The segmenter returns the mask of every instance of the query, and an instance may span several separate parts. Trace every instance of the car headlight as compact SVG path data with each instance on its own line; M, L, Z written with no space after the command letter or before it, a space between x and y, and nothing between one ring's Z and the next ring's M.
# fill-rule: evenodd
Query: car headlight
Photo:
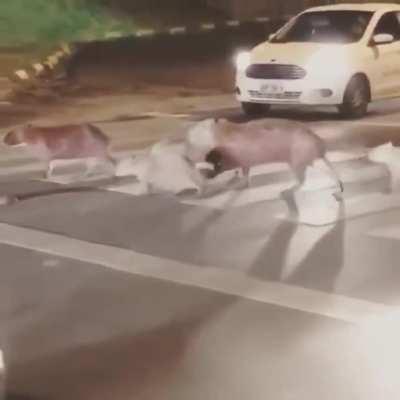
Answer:
M327 78L325 79L340 78L346 76L349 72L351 68L349 58L346 52L341 51L337 51L330 49L325 49L320 51L313 55L307 64L306 69L309 76L313 78Z
M238 71L244 71L251 63L251 57L250 52L240 52L236 57L236 67Z

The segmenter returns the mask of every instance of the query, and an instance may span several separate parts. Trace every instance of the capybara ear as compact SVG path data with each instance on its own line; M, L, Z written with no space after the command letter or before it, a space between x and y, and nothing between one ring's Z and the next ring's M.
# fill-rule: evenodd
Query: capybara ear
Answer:
M10 137L10 132L8 132L3 138L3 142L4 144L9 145L10 138L9 135Z
M5 136L3 140L3 143L9 146L17 145L18 143L17 136L15 131L9 131Z

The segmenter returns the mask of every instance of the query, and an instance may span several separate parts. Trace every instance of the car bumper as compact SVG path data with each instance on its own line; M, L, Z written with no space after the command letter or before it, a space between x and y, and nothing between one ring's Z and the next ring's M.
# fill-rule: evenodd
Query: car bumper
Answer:
M342 103L346 84L346 79L337 83L334 79L330 82L322 82L318 80L307 78L303 79L287 80L256 79L246 77L244 73L237 73L236 80L236 89L237 99L241 102L247 102L271 104L293 104L316 105L337 105Z

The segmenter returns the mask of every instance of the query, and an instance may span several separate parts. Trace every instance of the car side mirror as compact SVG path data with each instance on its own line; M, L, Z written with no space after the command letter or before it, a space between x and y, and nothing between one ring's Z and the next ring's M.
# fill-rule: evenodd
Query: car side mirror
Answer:
M389 44L393 42L394 40L394 36L390 34L377 34L372 37L371 44L372 46L377 45Z

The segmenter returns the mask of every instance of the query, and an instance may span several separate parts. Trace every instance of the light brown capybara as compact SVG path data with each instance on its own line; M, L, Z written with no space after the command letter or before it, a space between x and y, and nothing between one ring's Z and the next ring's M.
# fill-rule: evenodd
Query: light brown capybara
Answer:
M8 132L4 138L4 143L9 146L26 145L31 153L39 159L47 163L46 177L50 178L52 170L52 162L56 160L77 159L83 158L88 159L92 158L112 163L115 167L115 162L109 152L109 148L110 140L107 135L94 125L88 124L75 124L45 127L35 126L28 124Z

